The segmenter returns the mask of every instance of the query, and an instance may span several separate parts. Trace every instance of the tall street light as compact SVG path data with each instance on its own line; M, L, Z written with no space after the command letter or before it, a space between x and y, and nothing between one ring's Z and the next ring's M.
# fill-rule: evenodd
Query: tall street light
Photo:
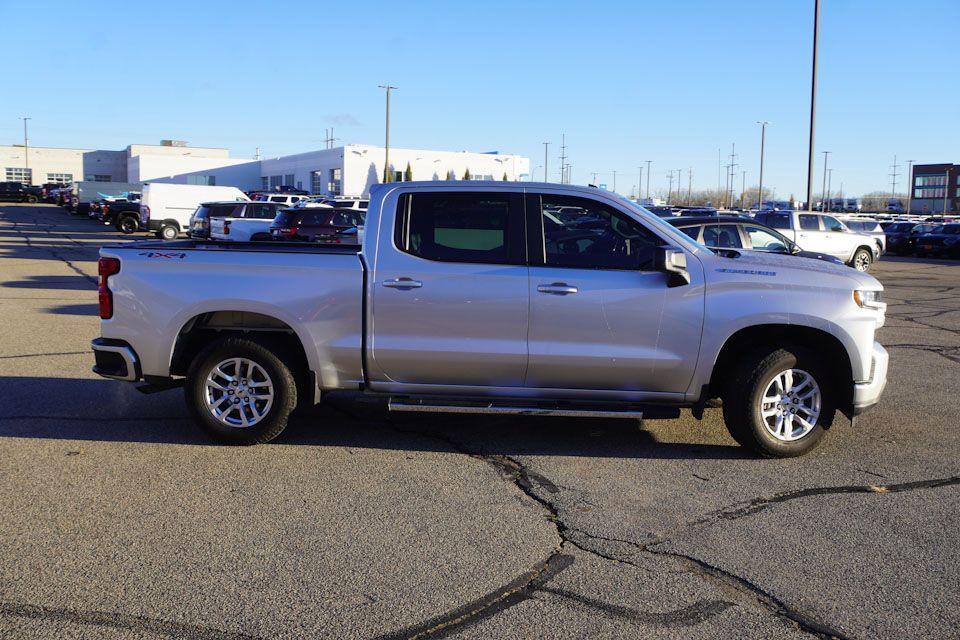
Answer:
M548 149L551 142L544 142L544 182L549 182L548 175L549 177L548 168Z
M823 181L823 185L821 195L821 212L825 211L826 184L827 174L828 155L832 152L828 151L824 151L824 164Z
M29 117L20 117L23 121L24 127L24 141L25 163L25 172L24 177L26 178L29 173L29 162L28 133L27 135L28 127L28 120L32 119ZM32 186L32 174L30 174L30 183Z
M814 0L814 22L811 90L810 122L808 156L807 205L807 211L813 211L812 200L812 177L814 165L815 116L816 108L817 64L820 6L820 0Z
M757 123L761 125L761 140L760 163L759 177L758 198L758 210L762 210L763 198L763 178L764 166L765 144L765 132L766 126L770 123L767 121L757 121Z
M390 101L391 91L399 88L391 85L379 85L379 88L386 90L386 114L385 137L385 155L384 178L384 183L392 182L392 175L390 175L389 151L390 131Z
M912 198L914 186L914 182L912 174L912 165L915 160L908 160L908 170L907 174L908 184L908 203L907 212L908 216L911 212L912 204Z
M649 202L650 194L650 173L651 165L652 161L650 160L645 161L647 166L646 181L646 193L645 197Z

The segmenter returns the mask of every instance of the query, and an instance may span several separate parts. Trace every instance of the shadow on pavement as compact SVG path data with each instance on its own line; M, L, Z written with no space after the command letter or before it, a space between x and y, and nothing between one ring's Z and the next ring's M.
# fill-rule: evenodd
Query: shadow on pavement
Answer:
M89 304L74 304L62 305L46 309L47 313L58 315L99 316L99 306L96 302Z
M462 447L489 455L541 455L667 459L740 459L753 457L735 444L661 443L635 420L554 418L519 416L509 418L455 414L390 414L382 403L336 398L321 406L296 412L287 430L270 446L325 446L407 451L455 451ZM0 386L8 398L17 399L0 407L0 437L206 445L214 444L189 418L179 389L144 396L131 385L107 380L0 376Z

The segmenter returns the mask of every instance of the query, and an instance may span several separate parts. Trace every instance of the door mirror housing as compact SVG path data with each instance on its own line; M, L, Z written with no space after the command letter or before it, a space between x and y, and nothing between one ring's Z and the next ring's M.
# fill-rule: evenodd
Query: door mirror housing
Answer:
M668 276L667 282L669 287L673 287L686 285L691 283L690 275L687 269L687 262L686 255L682 249L670 246L664 247L657 247L655 262L657 269Z

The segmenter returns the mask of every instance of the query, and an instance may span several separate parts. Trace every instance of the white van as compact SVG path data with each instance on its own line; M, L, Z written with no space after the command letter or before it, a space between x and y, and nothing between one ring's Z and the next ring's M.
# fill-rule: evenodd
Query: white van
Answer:
M173 240L182 232L186 233L189 229L191 217L201 203L213 201L239 201L248 202L249 198L240 190L234 187L190 185L159 183L149 183L143 185L140 209L140 218L141 228L155 233L158 237L168 240Z

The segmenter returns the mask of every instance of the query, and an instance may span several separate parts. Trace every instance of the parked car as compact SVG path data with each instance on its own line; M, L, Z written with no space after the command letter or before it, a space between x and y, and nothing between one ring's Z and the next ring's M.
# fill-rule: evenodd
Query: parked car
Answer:
M143 186L140 210L140 229L155 232L156 236L168 240L173 240L182 232L186 232L190 227L191 217L201 203L211 201L230 201L245 202L250 201L243 192L234 187L174 184L162 183L150 183Z
M910 231L907 240L906 249L905 253L910 254L916 253L918 240L924 235L926 234L935 232L941 225L940 223L930 222L923 222L915 225Z
M918 225L913 222L892 222L881 224L886 238L886 248L889 253L899 255L910 251L910 242L909 244L910 232Z
M917 237L915 250L917 255L921 257L934 257L938 256L949 257L960 257L960 223L950 223L942 225L938 225L932 230Z
M874 337L885 316L881 284L873 277L839 265L784 256L744 252L726 256L711 252L662 220L598 189L558 185L435 182L374 185L363 246L275 242L268 252L245 244L185 241L121 244L101 248L99 261L101 336L92 342L98 375L129 381L145 380L155 391L183 384L187 406L195 421L216 439L235 444L265 443L282 433L292 409L342 391L383 399L391 411L677 418L681 406L700 414L706 402L722 397L724 421L737 441L764 456L798 456L816 447L838 410L852 417L877 403L887 380L888 355ZM580 207L586 216L607 220L603 229L589 229L536 214L555 203Z
M350 235L340 235L343 231L364 226L365 212L341 208L313 208L311 209L287 209L279 213L269 227L270 236L276 240L340 243Z
M270 239L270 226L276 216L286 208L284 204L270 202L219 202L202 204L192 218L190 230L191 237L204 238L214 237L221 240L246 241L261 241Z
M682 217L670 219L669 223L696 241L714 250L745 250L784 254L827 261L839 264L844 264L839 258L824 253L804 251L792 241L774 229L755 221L736 216L723 216Z
M887 199L885 211L893 213L903 213L905 210L902 202L898 199Z
M787 212L759 212L756 216L756 221L776 229L792 240L804 250L832 255L861 271L867 271L879 257L876 241L872 236L856 233L848 229L835 217L821 213L797 211Z
M308 199L308 195L287 194L275 193L262 193L257 197L256 201L268 202L282 204L286 206L291 206L303 200Z
M0 201L9 201L33 203L39 202L43 197L43 193L40 187L29 186L19 182L0 182Z
M865 219L843 219L842 222L851 231L873 237L878 247L878 255L883 255L886 251L887 241L885 233L880 223L875 220Z

